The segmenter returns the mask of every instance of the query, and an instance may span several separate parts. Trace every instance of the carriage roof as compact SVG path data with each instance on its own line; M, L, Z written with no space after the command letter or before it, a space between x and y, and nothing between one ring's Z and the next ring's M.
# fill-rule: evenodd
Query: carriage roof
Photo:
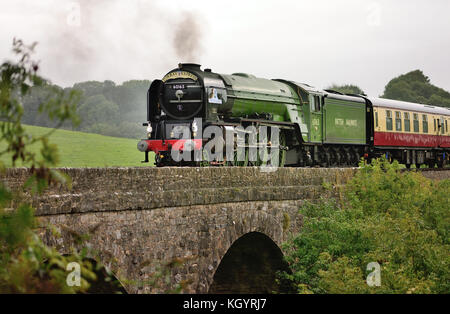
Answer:
M372 97L367 97L372 103L374 107L381 107L395 109L420 112L441 115L445 115L450 116L450 108L440 107L431 105L427 105L414 103L402 101L387 99Z

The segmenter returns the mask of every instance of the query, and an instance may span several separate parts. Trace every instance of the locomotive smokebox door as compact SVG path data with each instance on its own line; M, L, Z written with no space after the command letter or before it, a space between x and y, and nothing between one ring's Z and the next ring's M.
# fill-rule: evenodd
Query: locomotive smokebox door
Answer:
M190 119L199 114L203 107L203 87L197 75L185 70L176 70L169 73L162 79L164 85L162 89L162 101L161 106L164 112L170 117L177 120L184 119Z

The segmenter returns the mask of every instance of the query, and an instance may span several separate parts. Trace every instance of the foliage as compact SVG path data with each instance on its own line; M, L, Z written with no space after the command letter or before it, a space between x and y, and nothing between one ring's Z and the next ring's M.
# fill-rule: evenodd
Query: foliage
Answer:
M41 103L46 100L49 96L54 94L54 90L59 90L67 93L78 92L80 99L76 112L82 122L78 126L74 127L70 124L66 123L62 125L63 128L72 129L79 131L90 132L111 136L124 137L136 139L141 138L145 135L145 130L142 126L142 122L146 121L146 101L147 91L150 85L150 81L144 80L132 80L124 82L122 85L117 85L111 81L97 82L99 81L90 81L75 84L72 88L68 88L64 89L55 85L48 83L41 86L34 86L31 90L29 94L25 96L23 101L25 110L23 122L32 125L48 127L55 127L55 123L50 120L45 114L39 114L38 109Z
M425 76L421 70L415 70L392 79L385 87L384 94L380 97L385 98L406 101L437 106L450 107L450 93L445 90L430 83L430 79L426 76Z
M328 89L334 90L344 94L358 94L365 95L364 91L359 87L355 85L349 84L339 85L333 84L333 85L327 88Z
M179 273L179 268L193 258L191 257L175 257L170 260L165 262L161 262L153 260L146 260L141 263L139 267L150 270L150 274L145 280L130 280L124 279L123 282L131 286L134 286L141 290L146 287L152 289L145 291L150 293L163 291L168 294L176 294L183 293L193 281L189 279L177 282L172 279L175 274Z
M12 165L19 163L30 167L30 177L25 186L32 194L41 192L50 184L57 183L70 185L70 178L66 177L57 171L49 168L57 163L58 155L56 146L49 143L48 137L53 131L36 136L27 132L22 125L22 119L24 112L22 101L33 87L38 88L45 87L52 91L48 96L45 102L41 102L37 107L37 112L47 114L49 120L55 122L57 126L61 126L65 121L71 121L75 126L78 121L75 113L77 97L77 93L73 91L68 92L49 86L47 82L37 74L38 66L30 57L35 45L27 46L20 40L14 40L13 49L19 58L18 62L4 62L0 67L0 141L5 149L0 152L0 156L5 155L11 156ZM38 225L30 205L22 201L20 194L10 191L2 181L0 187L0 293L53 293L57 292L70 293L87 290L89 286L88 280L96 279L90 263L84 260L86 252L77 253L64 257L54 250L44 245L34 230ZM67 271L65 266L70 262L78 262L81 268L81 286L70 286L66 284ZM40 146L39 154L29 149L31 145ZM5 167L0 162L0 167L3 172Z
M400 172L398 163L390 164L384 159L373 161L372 165L364 165L346 187L344 204L341 209L335 202L323 200L318 204L309 204L301 209L304 219L304 225L301 232L284 246L287 251L287 260L293 270L293 275L284 275L296 283L302 293L450 293L450 259L448 255L450 247L449 239L450 217L449 209L450 179L437 182L429 180L415 172ZM378 262L381 266L381 287L371 287L366 284L366 278L369 272L365 269L370 262Z
M47 83L41 78L37 74L38 67L36 63L30 60L30 55L34 49L34 45L27 47L20 41L14 41L14 51L21 56L19 63L4 62L0 67L1 80L0 83L0 119L2 122L0 125L0 140L7 143L6 149L0 152L0 156L9 153L13 154L12 159L13 165L19 160L30 164L33 169L37 167L44 168L45 165L52 166L56 164L58 156L55 151L55 147L48 143L47 138L53 131L38 137L26 134L21 122L24 112L24 108L21 101L28 93L33 86L43 86ZM78 121L75 113L77 97L78 93L74 92L66 93L57 89L53 89L52 97L49 97L47 102L40 103L38 107L38 113L46 112L50 121L56 121L59 127L66 119L76 125ZM42 145L42 159L36 159L36 154L29 152L28 146L38 142Z

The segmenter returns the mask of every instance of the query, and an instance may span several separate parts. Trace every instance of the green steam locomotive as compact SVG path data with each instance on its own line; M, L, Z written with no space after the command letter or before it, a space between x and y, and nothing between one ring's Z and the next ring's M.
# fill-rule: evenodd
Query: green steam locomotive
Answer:
M224 165L239 166L258 166L265 163L264 154L251 155L253 148L277 149L278 166L321 166L325 167L357 165L361 158L369 159L383 155L400 160L408 165L437 163L441 165L448 161L450 143L447 124L450 120L450 111L444 108L427 108L423 105L369 98L364 95L342 94L332 90L321 90L304 83L280 79L270 80L243 73L228 75L214 73L209 69L202 70L198 64L181 64L161 79L153 81L147 93L147 137L138 143L138 149L146 154L145 161L149 162L149 152L154 152L156 166ZM379 129L378 114L387 111L425 114L442 122L442 129L435 134L410 133L405 130ZM204 148L211 139L215 139L213 150L216 156L212 159L204 156ZM175 159L173 151L186 153L193 158ZM207 127L214 127L217 132L212 137L204 132ZM279 129L276 140L271 130ZM432 136L431 140L418 137L424 135ZM178 132L181 128L190 132ZM262 132L262 127L269 131Z

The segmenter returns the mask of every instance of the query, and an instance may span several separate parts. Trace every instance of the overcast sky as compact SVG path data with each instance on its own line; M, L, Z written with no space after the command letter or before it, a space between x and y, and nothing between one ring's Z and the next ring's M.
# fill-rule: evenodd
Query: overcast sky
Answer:
M29 42L38 41L36 58L40 60L41 74L61 86L71 86L78 81L110 79L118 83L131 79L149 79L160 78L180 62L197 62L220 73L248 72L260 77L289 79L324 88L332 84L352 83L359 86L371 96L381 95L387 82L394 77L412 70L420 69L431 78L432 83L450 91L450 0L387 0L383 1L345 0L276 0L229 0L225 1L203 0L77 0L0 0L0 59L9 58L13 36Z

